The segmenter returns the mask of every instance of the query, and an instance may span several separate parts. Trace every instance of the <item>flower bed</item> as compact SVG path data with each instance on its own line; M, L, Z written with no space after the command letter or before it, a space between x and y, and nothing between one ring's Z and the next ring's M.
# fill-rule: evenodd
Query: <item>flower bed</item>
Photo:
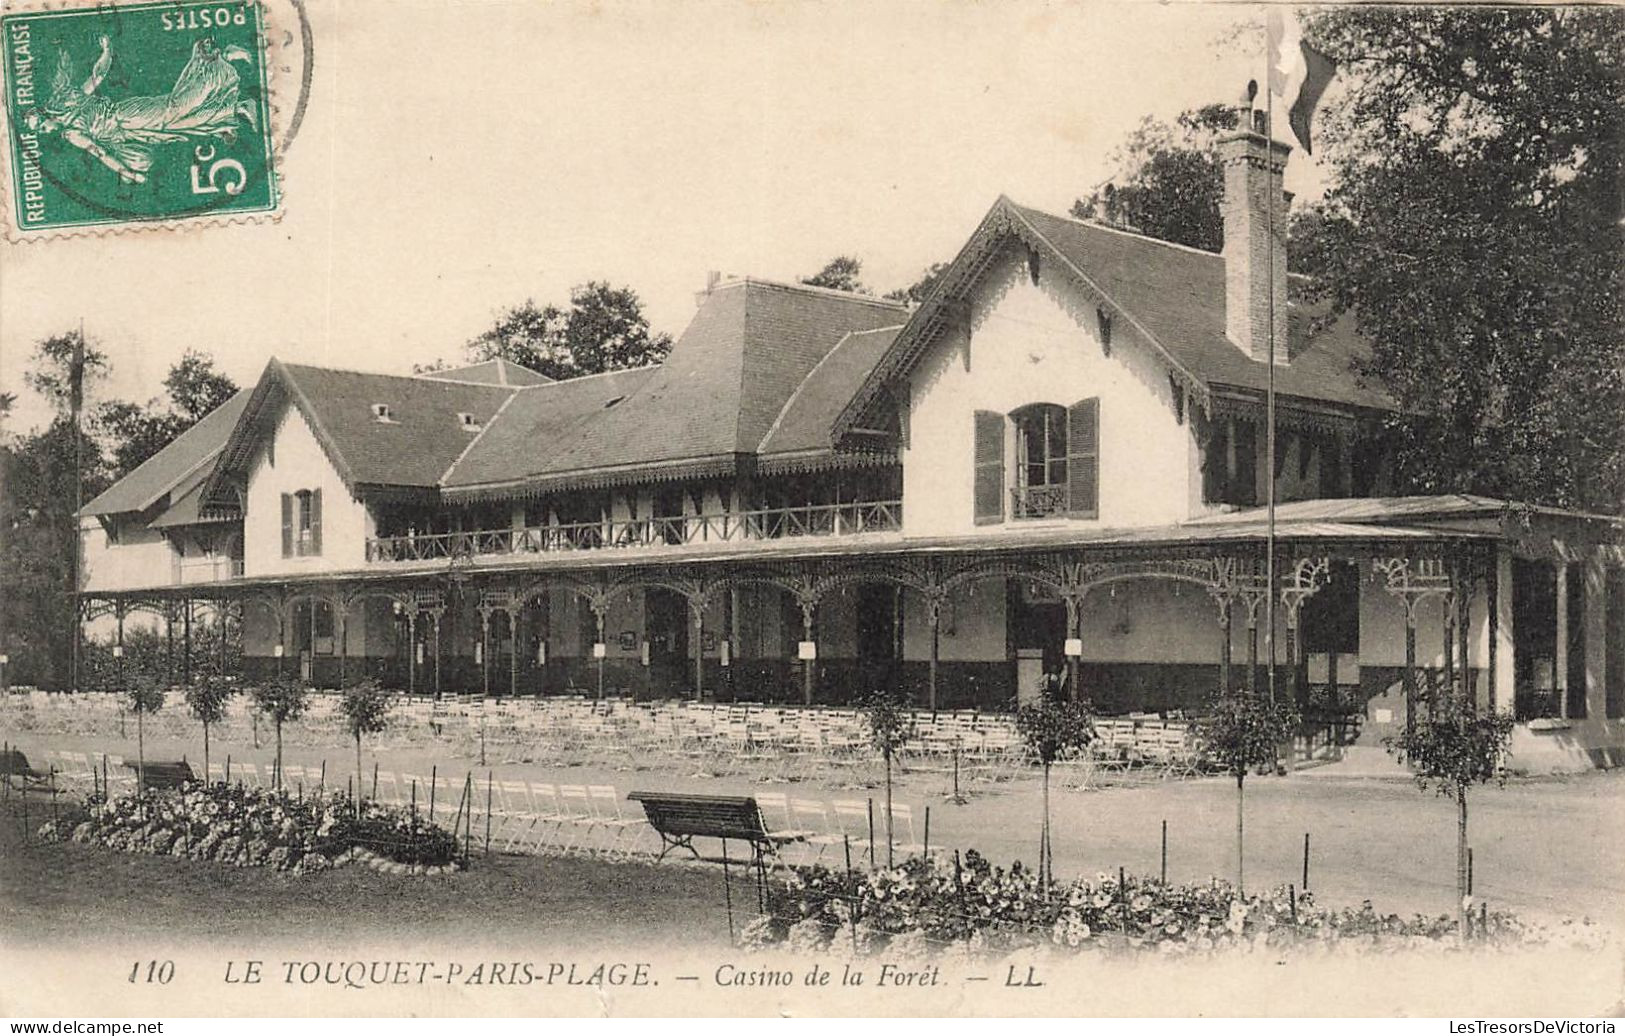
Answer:
M218 861L239 866L262 866L299 873L317 871L351 862L362 862L381 870L440 873L456 868L460 851L455 835L406 811L372 802L362 803L358 816L354 801L344 795L295 797L287 792L222 785L189 784L180 791L152 792L106 800L93 797L71 814L41 828L40 837L102 845L118 851Z
M908 956L934 949L1005 952L1046 946L1070 951L1150 951L1179 954L1262 947L1277 948L1338 943L1364 948L1456 944L1457 926L1451 917L1382 915L1368 901L1358 909L1333 910L1317 905L1311 895L1279 888L1266 895L1240 895L1224 881L1189 887L1130 877L1050 884L1047 895L1035 872L1017 863L1005 871L971 851L960 868L952 860L913 858L896 868L850 874L819 866L797 869L788 882L771 889L768 913L751 922L740 941L751 948L781 947L802 952L833 950ZM1475 927L1475 943L1509 944L1539 941L1546 936L1505 913L1490 912Z

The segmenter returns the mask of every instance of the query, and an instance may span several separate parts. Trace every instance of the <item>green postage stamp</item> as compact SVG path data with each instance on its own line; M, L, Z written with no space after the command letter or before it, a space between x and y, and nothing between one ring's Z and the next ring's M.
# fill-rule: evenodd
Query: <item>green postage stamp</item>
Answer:
M227 217L275 211L279 198L271 139L269 96L261 8L254 0L171 0L7 14L0 22L3 37L9 218L15 236L101 225Z

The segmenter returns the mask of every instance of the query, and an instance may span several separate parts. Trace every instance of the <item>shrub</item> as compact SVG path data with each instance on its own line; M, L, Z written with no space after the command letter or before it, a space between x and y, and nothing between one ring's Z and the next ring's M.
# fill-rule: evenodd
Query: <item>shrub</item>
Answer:
M106 800L93 796L72 820L41 828L41 837L68 837L77 842L102 845L119 851L182 856L243 866L267 866L282 870L321 870L352 859L372 857L396 864L435 867L452 867L460 856L457 839L449 832L401 809L366 802L359 809L343 794L296 799L285 792L237 786L187 784L183 789Z
M770 889L768 913L746 928L750 947L795 946L868 947L889 953L923 945L1003 952L1045 945L1077 950L1189 953L1260 946L1280 948L1341 942L1379 951L1408 943L1437 941L1455 932L1452 918L1381 914L1368 901L1354 909L1322 908L1311 895L1278 888L1265 895L1245 895L1221 880L1189 887L1129 876L1122 881L1104 874L1091 881L1046 884L1020 862L999 869L972 850L961 868L949 859L914 857L896 867L859 874L817 866L795 869L786 883ZM1536 942L1545 936L1506 913L1491 913L1481 935L1491 943Z

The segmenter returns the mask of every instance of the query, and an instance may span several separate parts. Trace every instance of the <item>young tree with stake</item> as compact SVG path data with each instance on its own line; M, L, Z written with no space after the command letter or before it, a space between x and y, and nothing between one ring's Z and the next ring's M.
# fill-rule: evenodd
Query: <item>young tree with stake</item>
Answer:
M254 688L252 693L256 706L272 720L275 728L276 749L275 756L275 787L282 787L282 732L284 723L296 720L302 715L308 705L309 689L296 677L279 673Z
M1287 701L1271 701L1267 695L1238 689L1218 695L1202 727L1206 751L1226 772L1235 778L1237 791L1236 834L1236 885L1238 894L1244 894L1244 780L1251 769L1276 763L1280 745L1292 738L1298 729L1299 717L1295 706Z
M1446 689L1442 693L1437 680L1430 674L1426 711L1409 730L1383 740L1387 749L1415 770L1415 779L1421 790L1435 789L1439 795L1453 797L1457 807L1457 899L1462 935L1466 935L1470 909L1467 865L1468 791L1473 784L1505 781L1505 772L1501 765L1514 723L1513 716L1501 713L1480 713Z
M200 722L203 729L204 763L203 777L204 783L208 783L210 756L210 728L224 718L227 704L236 688L227 676L209 676L186 688L185 699L192 716Z
M375 734L384 731L392 695L375 679L364 679L344 689L340 707L345 717L347 729L355 741L357 774L356 795L356 808L359 813L363 784L362 753L362 738L364 734Z
M912 719L899 701L887 692L881 691L871 695L865 707L869 727L871 743L882 754L885 767L885 818L887 867L893 865L893 794L892 769L894 756L912 735Z
M124 693L129 708L136 713L138 738L138 792L145 794L144 746L144 715L158 712L164 704L164 688L156 677L144 671L136 671L130 677Z
M1018 704L1015 717L1016 726L1026 745L1039 759L1043 768L1043 811L1039 857L1039 884L1047 891L1053 879L1051 855L1050 774L1053 763L1069 752L1086 748L1096 736L1087 704L1044 695L1031 702Z

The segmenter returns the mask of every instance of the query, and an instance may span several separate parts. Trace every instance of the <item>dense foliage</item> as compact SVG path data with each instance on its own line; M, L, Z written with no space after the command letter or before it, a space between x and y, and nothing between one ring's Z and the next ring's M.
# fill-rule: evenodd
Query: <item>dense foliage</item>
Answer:
M1095 738L1091 712L1083 703L1042 696L1036 700L1018 704L1015 713L1015 725L1024 742L1038 760L1047 767L1065 755L1085 749Z
M995 867L972 850L960 867L952 859L914 857L896 867L867 872L836 871L820 866L798 869L770 891L768 913L749 924L741 941L755 947L783 945L801 951L840 950L885 951L889 957L946 948L993 952L1048 945L1076 950L1152 950L1164 953L1191 953L1263 946L1278 948L1344 942L1380 951L1406 944L1439 940L1456 931L1451 917L1380 915L1369 902L1358 909L1335 910L1318 906L1311 896L1279 888L1266 895L1245 896L1221 881L1189 887L1133 877L1046 883L1018 862L1007 869ZM1481 933L1487 940L1512 942L1533 934L1509 914L1491 913Z
M1625 509L1625 422L1625 264L1620 263L1625 146L1625 11L1615 7L1416 7L1321 8L1305 24L1310 38L1339 61L1349 85L1327 119L1330 188L1321 209L1325 222L1313 260L1319 285L1335 306L1352 313L1377 346L1370 369L1391 386L1410 413L1394 421L1401 475L1408 489L1430 492L1468 491L1612 513Z
M105 353L92 339L83 341L84 364L75 378L75 353L82 340L76 329L40 340L23 379L27 387L50 403L55 415L48 427L17 433L8 429L0 443L0 569L6 573L7 593L0 595L10 684L33 684L48 690L66 689L70 683L73 652L77 500L90 501L116 479L156 453L236 389L206 355L190 351L171 368L165 382L168 402L154 401L144 404L96 398L111 369ZM81 435L74 434L75 383L79 390Z
M615 287L603 281L591 281L573 288L568 306L538 305L530 299L501 313L493 326L467 343L464 351L469 362L477 362L501 358L559 380L658 363L669 353L673 340L665 333L652 334L639 297L630 287Z
M118 851L211 860L238 866L262 866L299 872L323 870L344 862L372 857L414 867L451 867L460 856L456 837L413 813L375 803L356 804L343 794L297 798L287 792L218 784L190 784L180 791L154 792L105 800L92 796L82 812L44 826L41 836L101 845Z
M1214 696L1209 712L1202 720L1203 749L1214 764L1230 775L1243 779L1252 769L1267 766L1274 768L1282 744L1288 742L1297 731L1299 720L1296 708L1289 700L1271 700L1267 695L1243 690L1234 690Z

